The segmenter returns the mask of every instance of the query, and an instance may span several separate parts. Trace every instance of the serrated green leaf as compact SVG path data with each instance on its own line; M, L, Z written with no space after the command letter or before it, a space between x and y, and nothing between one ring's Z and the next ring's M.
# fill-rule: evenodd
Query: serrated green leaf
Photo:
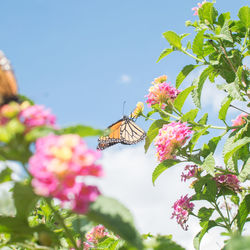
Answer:
M163 172L167 169L181 162L179 161L181 160L168 159L166 160L165 160L158 165L154 170L152 176L152 178L153 186L156 180L162 173Z
M213 153L210 153L205 159L202 165L201 166L201 167L204 171L205 169L207 173L214 177L215 175L214 171L215 165L215 161L213 155Z
M205 23L208 22L210 24L214 24L216 22L216 18L218 14L217 10L213 7L213 3L205 2L198 11L199 19L200 17L201 22Z
M11 175L13 171L9 168L8 167L6 168L0 172L0 183L1 183L5 182L10 181L12 180Z
M235 152L245 145L249 143L250 143L250 139L249 137L245 137L245 138L240 139L233 143L229 145L226 146L228 146L224 151L224 161L226 165L228 161L232 156Z
M13 190L13 196L16 209L17 213L16 217L26 220L31 211L34 207L38 200L38 196L35 195L31 186L29 186L19 183L15 183Z
M218 18L218 23L222 28L223 26L225 22L225 21L230 20L230 12L225 12L227 13L222 13Z
M203 225L203 227L201 231L196 235L193 241L194 248L197 250L201 249L200 248L200 244L203 237L209 230L210 229L218 225L217 224L215 221L206 221Z
M217 88L226 90L227 93L228 91L228 93L233 99L237 99L238 100L243 101L243 99L240 93L240 89L238 85L238 81L227 84L221 85L217 85Z
M199 209L198 216L201 221L208 221L214 211L214 210L213 208L209 208L203 207Z
M202 118L197 122L202 125L203 125L207 124L208 114L209 113L205 113Z
M220 39L228 41L232 43L233 43L233 38L232 38L230 30L229 31L228 21L225 21L223 26L219 35L218 35L213 36L216 38L220 38Z
M157 61L156 60L157 63L162 59L174 51L173 49L169 48L165 49L161 52L161 53Z
M189 111L182 116L181 119L182 122L190 121L194 121L194 120L196 117L199 111L198 109L193 109Z
M167 122L161 119L159 120L157 120L152 123L147 133L147 136L145 140L145 146L144 144L145 153L146 153L150 145L154 139L158 134L160 127L161 129L163 125Z
M173 31L166 31L168 32L164 32L163 35L167 41L168 41L170 45L180 50L182 47L181 41L181 37L178 35Z
M250 175L250 158L249 158L244 165L238 177L238 178L240 182L244 182Z
M239 208L238 212L236 216L238 229L241 233L242 232L244 225L248 216L250 212L250 194L249 194L247 195L246 195L244 199L241 203L239 207Z
M232 101L232 98L230 97L226 97L222 102L222 103L221 107L219 111L219 116L217 117L221 120L225 121L226 119L227 112L230 105Z
M202 30L198 32L193 41L192 49L193 53L199 56L203 56L203 48L204 38L204 34L205 30Z
M183 106L185 102L185 101L190 93L195 87L196 86L191 86L187 88L179 93L177 97L174 102L174 106L177 110L181 112Z
M59 131L60 134L77 134L82 137L93 136L99 136L103 135L104 131L99 129L95 129L89 126L79 125L75 125L77 126L72 126L64 128Z
M239 18L246 28L249 28L250 26L250 8L248 6L244 6L241 8L240 9L238 13L238 16Z
M197 83L197 88L196 88L192 91L192 95L193 101L198 108L201 108L201 104L200 100L203 87L204 84L210 73L214 70L212 66L207 66L209 67L205 68L198 78L192 83L192 85L196 85Z
M186 65L181 71L178 75L176 79L176 88L178 88L186 77L187 77L187 75L197 67L198 67L198 65L194 65L190 64L191 65Z
M113 250L117 249L116 247L119 242L119 240L112 238L109 237L107 238L103 241L97 244L96 247L96 248L100 250L102 249L107 250L107 249L109 250Z
M114 199L108 197L100 196L95 202L90 205L88 212L86 215L89 219L95 222L103 225L125 240L130 244L138 248L138 249L142 249L142 241L139 233L136 229L134 225L133 218L129 210L120 203Z

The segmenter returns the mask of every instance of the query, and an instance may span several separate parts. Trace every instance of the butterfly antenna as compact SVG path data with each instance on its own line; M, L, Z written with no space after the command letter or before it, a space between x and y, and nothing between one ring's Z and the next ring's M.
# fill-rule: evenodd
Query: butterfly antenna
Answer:
M123 104L123 115L124 117L124 113L126 101L124 101Z

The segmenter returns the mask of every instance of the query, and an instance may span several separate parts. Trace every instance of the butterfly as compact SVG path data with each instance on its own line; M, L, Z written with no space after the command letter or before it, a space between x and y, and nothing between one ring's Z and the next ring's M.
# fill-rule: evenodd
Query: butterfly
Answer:
M17 83L11 66L10 62L6 57L2 51L0 49L0 106L10 102L11 101L18 101L18 95L17 97L18 92L17 87Z
M123 116L123 118L114 123L107 128L108 134L100 137L99 136L97 149L102 150L118 143L129 145L138 143L146 137L146 133L138 126L135 124L133 116L127 117L129 116Z

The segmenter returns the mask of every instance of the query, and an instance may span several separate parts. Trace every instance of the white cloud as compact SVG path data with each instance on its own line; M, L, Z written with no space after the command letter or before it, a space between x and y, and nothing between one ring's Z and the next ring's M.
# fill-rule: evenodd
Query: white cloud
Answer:
M123 83L130 83L132 79L130 78L132 77L126 74L122 74L120 78L120 82Z

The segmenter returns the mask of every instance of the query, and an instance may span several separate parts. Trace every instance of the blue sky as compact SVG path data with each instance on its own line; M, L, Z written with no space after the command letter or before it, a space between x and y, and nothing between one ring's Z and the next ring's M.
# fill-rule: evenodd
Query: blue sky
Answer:
M156 61L162 50L169 46L161 34L168 30L173 30L179 34L193 32L192 28L185 27L185 20L196 20L191 8L197 5L197 1L189 0L175 1L159 0L155 1L129 0L124 1L112 0L103 1L91 0L24 0L26 1L14 0L11 1L1 1L1 17L0 28L1 32L0 47L11 61L18 81L20 93L26 95L37 103L50 107L58 119L58 123L63 126L77 124L91 125L97 128L104 128L122 117L123 101L126 101L125 113L129 115L138 101L143 101L152 80L159 75L167 74L170 82L175 83L175 78L184 65L194 62L193 60L179 53L175 53L158 63ZM136 147L117 146L104 151L102 163L106 172L106 176L100 184L104 193L117 198L131 209L135 216L137 224L141 232L164 233L173 233L178 241L192 250L192 238L199 230L198 222L188 233L182 231L170 217L172 203L187 191L187 184L180 183L180 176L181 169L171 170L159 178L156 187L152 186L151 175L156 164L153 149L145 156L143 150L143 142ZM231 11L233 18L237 18L238 9L242 6L247 5L249 1L218 0L215 6L221 12ZM205 110L218 111L219 103L223 98L220 94L215 95L215 88L207 86L204 102ZM210 235L205 246L216 245L214 235ZM137 122L146 130L150 124L141 119ZM90 147L95 147L97 138L89 139ZM195 73L187 79L186 84L195 77ZM238 113L234 112L231 117L235 117ZM186 105L192 104L188 101Z

